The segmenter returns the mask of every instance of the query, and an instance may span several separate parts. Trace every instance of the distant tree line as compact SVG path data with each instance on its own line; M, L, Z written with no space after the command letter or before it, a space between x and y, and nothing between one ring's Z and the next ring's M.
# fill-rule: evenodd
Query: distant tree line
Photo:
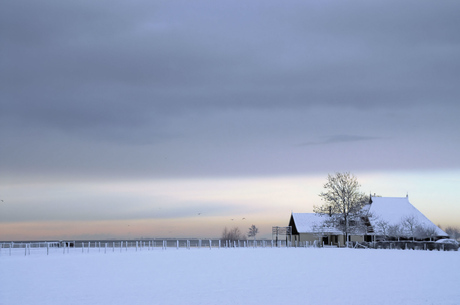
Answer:
M238 227L234 227L230 229L226 227L225 227L222 233L221 240L226 241L231 241L231 242L240 240L240 241L244 240L248 240L247 239L246 235L242 233ZM248 233L248 237L253 237L255 240L255 238L258 233L258 228L254 225L252 225L249 229Z
M459 240L460 238L460 228L458 227L454 227L450 226L444 229L444 230L452 239Z

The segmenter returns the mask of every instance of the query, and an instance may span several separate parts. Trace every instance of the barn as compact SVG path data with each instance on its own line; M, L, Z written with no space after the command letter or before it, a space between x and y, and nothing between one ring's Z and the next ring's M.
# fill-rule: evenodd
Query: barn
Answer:
M390 197L370 196L369 203L363 208L365 217L351 221L350 226L359 225L361 229L356 231L349 236L349 241L401 240L437 240L443 238L449 238L447 234L432 222L422 213L410 203L408 196L402 197ZM341 231L332 225L328 219L329 215L322 215L314 213L291 213L289 224L292 229L292 242L311 242L318 241L327 245L345 245L345 237Z

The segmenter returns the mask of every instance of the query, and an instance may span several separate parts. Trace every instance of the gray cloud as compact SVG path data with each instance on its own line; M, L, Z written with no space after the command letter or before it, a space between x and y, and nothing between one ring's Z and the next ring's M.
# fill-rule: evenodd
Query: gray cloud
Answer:
M334 136L329 136L325 137L324 136L322 140L311 142L307 142L300 145L303 146L308 146L315 145L330 144L348 142L366 141L375 140L379 139L379 137L370 137L354 135L332 135Z
M1 37L0 148L3 179L38 176L113 177L263 175L336 170L345 163L350 169L457 167L458 135L460 56L458 31L460 4L453 2L434 3L426 1L322 2L289 1L283 4L273 1L258 1L247 3L200 1L115 2L111 1L66 3L58 1L17 1L3 4L0 19ZM339 155L328 145L312 145L332 143L344 146L345 154ZM363 149L372 150L373 154L357 157ZM324 161L306 165L305 159ZM296 143L305 143L305 149L299 148ZM338 161L324 162L332 157Z

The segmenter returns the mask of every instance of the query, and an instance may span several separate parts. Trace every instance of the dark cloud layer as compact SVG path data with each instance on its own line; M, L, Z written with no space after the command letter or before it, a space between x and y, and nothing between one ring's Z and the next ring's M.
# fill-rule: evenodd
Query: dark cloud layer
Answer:
M458 168L460 98L460 37L458 33L460 4L454 1L435 2L427 1L289 1L281 3L274 1L192 1L76 1L9 1L1 5L0 27L1 31L0 145L2 180L14 177L71 177L86 178L135 176L140 177L216 176L299 174L313 171L423 168Z
M320 141L303 143L302 146L318 145L329 144L347 142L366 141L375 140L380 138L374 137L357 136L353 135L335 135L333 136L323 137Z

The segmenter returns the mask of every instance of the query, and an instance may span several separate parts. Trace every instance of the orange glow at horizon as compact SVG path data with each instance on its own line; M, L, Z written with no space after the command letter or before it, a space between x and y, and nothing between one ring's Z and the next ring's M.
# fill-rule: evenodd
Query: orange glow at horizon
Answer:
M80 239L86 240L103 239L128 239L173 237L182 238L219 238L224 228L238 227L244 235L253 223L259 228L259 238L271 238L271 226L286 226L291 212L313 212L313 206L321 204L319 196L326 178L322 176L294 176L286 177L231 179L203 179L129 182L125 183L111 183L69 184L62 188L32 185L20 187L16 185L3 193L8 197L9 190L13 193L28 194L40 192L40 197L47 195L48 205L36 204L30 195L25 195L3 203L0 207L0 241ZM452 191L459 184L458 173L454 172L415 173L354 173L362 185L361 191L376 193L383 196L398 197L405 196L408 192L411 203L437 225L448 226L459 226L460 207L457 203L458 199ZM81 202L79 196L85 195L85 201L94 198L93 202ZM21 220L21 213L27 213L34 212ZM20 220L12 219L13 215ZM68 198L74 200L66 202Z

